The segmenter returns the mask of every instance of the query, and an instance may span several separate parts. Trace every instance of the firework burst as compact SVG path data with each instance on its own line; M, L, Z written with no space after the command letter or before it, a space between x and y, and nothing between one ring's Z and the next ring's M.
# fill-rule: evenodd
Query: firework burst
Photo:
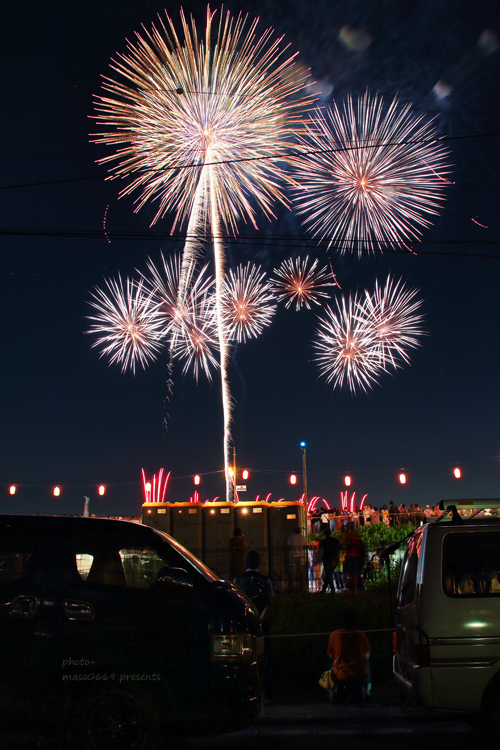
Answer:
M329 293L324 289L337 285L332 276L326 267L320 267L317 259L309 266L309 259L307 255L303 260L299 257L294 260L290 259L283 262L279 269L275 270L275 274L278 278L274 280L274 286L279 301L286 300L286 308L290 307L295 300L297 311L304 305L310 310L311 302L318 305L322 303L320 298L330 297Z
M359 389L366 391L378 381L379 376L393 368L397 369L404 363L410 363L408 350L420 346L419 338L424 332L421 327L423 316L418 313L422 303L416 296L418 292L414 289L407 289L401 280L396 282L389 275L383 288L377 281L373 295L366 290L363 298L356 295L336 301L336 310L326 307L326 318L320 320L314 344L321 373L336 388L341 388L345 385L354 393Z
M256 35L257 19L247 27L247 17L232 18L228 12L214 29L213 15L208 7L205 40L199 40L194 19L189 24L181 10L182 44L170 18L140 35L112 67L123 79L123 84L107 78L103 84L107 95L96 99L97 121L111 130L94 136L95 141L112 146L116 152L100 161L110 165L111 177L132 179L120 195L139 192L136 211L149 201L157 201L158 207L152 223L169 213L174 215L173 227L188 220L188 238L184 250L179 287L180 299L188 292L187 274L201 251L197 239L201 229L209 226L214 253L216 285L215 304L219 345L224 427L224 455L226 478L226 496L230 495L229 452L231 405L227 373L229 350L223 319L224 250L221 235L224 228L235 232L239 218L248 219L255 225L255 204L270 218L275 200L287 203L280 186L284 177L281 164L293 140L295 127L305 106L311 103L310 97L293 96L305 85L307 72L298 74L293 55L288 58L269 28L259 39Z
M354 295L340 301L336 300L336 311L327 305L325 319L320 319L314 346L317 353L316 360L319 365L320 373L326 377L327 383L333 383L334 389L347 385L353 394L360 388L365 392L377 382L377 378L385 370L377 351L377 339L373 327L357 315L360 305L358 297Z
M373 296L366 292L365 302L360 312L365 319L367 325L373 327L376 335L379 360L385 365L387 363L396 369L403 363L409 364L410 360L408 350L420 346L419 337L424 334L422 327L423 316L418 313L423 301L417 298L418 290L414 289L407 289L401 280L396 282L389 275L384 287L380 286L377 280Z
M174 359L178 359L184 363L183 375L192 370L197 381L200 370L204 371L209 381L213 380L211 370L220 367L217 357L219 345L214 293L204 291L189 296L184 304L175 328L175 334L171 341L171 351ZM212 278L211 284L215 283Z
M262 333L263 329L269 325L276 309L276 304L270 283L266 279L265 273L260 268L247 262L246 266L240 265L235 272L229 271L224 284L222 296L223 318L225 333L228 340L236 340L243 343L250 338L256 338Z
M160 266L156 266L150 258L147 263L150 276L143 276L145 283L151 288L152 296L156 303L158 312L163 321L163 335L168 338L172 360L176 358L184 362L183 375L191 368L197 381L200 371L204 371L208 379L212 380L211 370L218 367L216 356L218 350L217 325L213 292L215 282L208 270L208 264L199 269L194 265L188 268L186 276L188 283L184 294L179 295L179 286L182 262L180 255L175 255L165 258L162 253Z
M149 362L154 360L162 347L163 333L163 323L158 311L158 304L153 300L152 293L146 290L142 279L137 281L126 278L125 287L119 275L117 280L105 280L107 291L96 287L90 302L95 314L89 317L92 323L88 332L99 336L92 346L102 349L100 356L109 357L109 364L118 363L122 364L122 372L131 369L135 375L136 364L140 363L144 369Z
M400 106L396 98L386 109L382 99L367 92L355 104L350 96L341 108L334 103L328 115L318 111L310 119L303 134L299 136L302 152L294 161L299 186L295 190L299 210L314 235L338 246L342 252L351 249L361 251L404 246L406 241L419 238L423 230L431 225L431 217L437 214L444 196L447 154L432 124L413 112L410 104Z

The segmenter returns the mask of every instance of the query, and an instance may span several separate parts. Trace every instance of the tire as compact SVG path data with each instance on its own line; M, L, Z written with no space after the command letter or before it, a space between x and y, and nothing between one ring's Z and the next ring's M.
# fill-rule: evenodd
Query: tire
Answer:
M497 746L500 746L500 717L498 709L500 698L500 686L497 684L489 693L488 697L485 703L483 714L484 720L484 725L491 739L495 742Z
M75 716L73 738L77 747L83 750L154 750L158 747L159 737L159 722L156 707L153 700L148 694L137 691L116 689L106 689L82 697Z

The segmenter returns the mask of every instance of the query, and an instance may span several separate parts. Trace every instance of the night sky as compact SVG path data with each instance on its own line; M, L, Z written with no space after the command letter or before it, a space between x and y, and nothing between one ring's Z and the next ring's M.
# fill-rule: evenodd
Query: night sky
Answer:
M252 470L244 500L273 493L271 499L297 500L302 493L288 484L290 472L301 472L300 440L306 441L309 496L319 495L338 507L345 473L353 477L352 489L373 505L395 502L434 504L442 498L500 497L500 329L500 230L498 209L500 166L500 7L494 0L306 1L241 0L224 6L261 16L261 31L270 25L287 40L322 88L321 100L342 102L348 94L375 93L413 103L450 141L452 172L441 214L410 252L341 255L333 248L327 257L307 235L296 213L278 207L275 222L259 216L259 233L241 223L239 237L229 239L227 249L229 266L252 260L270 271L286 258L308 253L331 261L343 293L370 288L392 274L420 290L427 334L411 356L412 365L386 376L367 395L335 390L320 379L312 346L316 312L279 309L271 325L258 340L234 347L229 373L235 404L233 433L238 465ZM173 395L167 400L168 354L134 376L100 358L87 331L90 292L106 278L146 271L146 259L181 250L182 242L168 238L172 223L169 217L148 228L156 210L153 204L134 214L133 198L118 199L119 182L105 181L106 169L95 162L110 151L90 142L94 94L100 94L100 77L143 22L148 27L164 6L149 0L90 0L84 3L8 3L2 12L2 82L1 203L2 257L1 273L0 452L0 512L81 513L85 494L90 497L90 511L98 515L139 515L142 498L140 468L151 475L161 467L172 473L166 500L187 501L194 491L193 474L201 473L200 499L223 495L222 418L218 380L196 382L176 368ZM358 49L348 48L339 35L344 27L354 28ZM206 6L198 1L183 7L203 24ZM177 20L179 5L170 2L165 9ZM451 477L456 465L464 472L460 482ZM407 486L398 485L397 474L407 472ZM107 484L106 496L97 497L97 484ZM51 497L54 484L62 486L61 498ZM14 498L7 493L10 483L19 485ZM103 220L107 206L106 225L111 244L103 234Z

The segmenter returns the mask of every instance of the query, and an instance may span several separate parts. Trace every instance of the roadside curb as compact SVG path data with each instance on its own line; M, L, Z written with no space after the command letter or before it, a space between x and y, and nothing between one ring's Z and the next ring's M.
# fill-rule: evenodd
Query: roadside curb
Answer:
M410 707L403 713L399 707L392 706L390 707L373 705L363 708L356 704L352 706L326 706L315 704L309 705L283 706L265 706L263 713L254 721L254 726L305 725L331 724L336 725L355 724L380 724L389 723L398 724L421 723L438 723L444 721L449 721L449 715L431 712L424 709Z

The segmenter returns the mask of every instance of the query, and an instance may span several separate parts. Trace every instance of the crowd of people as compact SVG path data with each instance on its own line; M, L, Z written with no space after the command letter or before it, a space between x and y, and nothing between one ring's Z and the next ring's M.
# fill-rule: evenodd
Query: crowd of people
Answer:
M433 507L426 505L423 509L417 504L410 504L408 508L404 502L397 507L392 501L388 506L384 504L381 508L365 505L361 510L355 506L352 511L346 509L342 510L337 509L327 512L316 511L312 519L312 524L322 524L322 518L326 515L329 520L333 522L334 528L332 530L341 531L346 530L349 525L356 529L363 525L382 523L388 526L395 526L410 523L414 525L419 525L426 519L430 517L438 517L442 514L437 506Z

